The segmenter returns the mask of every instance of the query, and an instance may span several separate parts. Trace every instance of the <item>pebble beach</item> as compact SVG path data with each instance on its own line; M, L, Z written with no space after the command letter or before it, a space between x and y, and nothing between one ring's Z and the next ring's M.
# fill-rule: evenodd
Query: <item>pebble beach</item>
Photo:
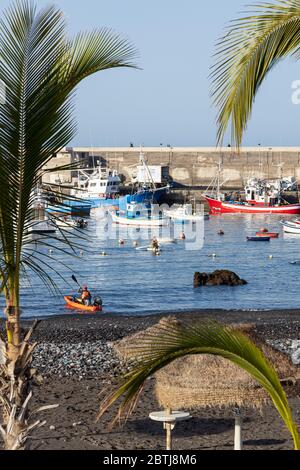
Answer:
M165 436L162 427L148 418L149 413L159 409L153 392L153 380L149 380L134 413L124 427L119 427L109 430L109 423L116 412L116 408L109 411L100 422L95 422L101 395L110 391L117 378L127 369L116 355L112 343L124 337L145 329L157 323L166 314L159 314L153 316L131 317L102 315L94 316L71 315L46 318L39 325L34 338L38 343L34 359L34 365L40 372L44 379L43 384L34 390L33 407L59 403L59 408L45 412L46 425L32 435L31 448L35 449L124 450L163 450L165 445ZM204 310L177 314L178 318L194 321L213 319L229 324L236 323L251 323L256 325L257 334L270 344L291 356L293 341L300 339L300 311L295 310L266 312ZM174 431L174 450L202 450L231 449L233 445L233 433L234 421L231 413L209 409L201 412L191 412L192 418L188 421L180 424ZM249 410L244 419L243 436L245 449L251 450L292 449L292 443L290 437L273 406L267 406L261 414ZM300 422L300 399L292 398L290 402L294 411L296 421ZM22 325L26 330L32 322L26 319Z

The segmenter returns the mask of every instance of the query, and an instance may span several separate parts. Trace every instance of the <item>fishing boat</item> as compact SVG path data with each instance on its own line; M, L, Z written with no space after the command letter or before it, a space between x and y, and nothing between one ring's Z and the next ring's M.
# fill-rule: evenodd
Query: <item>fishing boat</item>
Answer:
M266 236L256 236L252 237L248 236L247 239L247 241L256 242L266 242L270 241L270 237Z
M72 308L74 309L78 309L83 311L92 312L102 311L102 302L100 303L89 306L83 304L77 301L76 300L73 296L64 296L64 299L67 305Z
M201 222L209 218L209 214L199 213L197 214L193 209L193 208L192 204L183 204L185 205L180 205L176 206L164 211L165 215L175 222L184 223L194 223Z
M139 160L141 166L144 170L144 174L148 175L147 181L133 190L132 193L123 197L119 197L121 179L117 171L109 169L99 164L97 169L93 169L92 173L85 169L78 170L78 187L71 191L71 195L78 200L90 204L92 209L100 208L104 206L114 210L124 209L128 203L147 203L150 201L157 204L162 195L168 191L169 186L158 188L154 182L151 173L147 164L145 156L141 148Z
M233 199L231 195L221 193L220 174L221 176L221 164L218 165L218 174L216 178L216 184L213 183L212 192L207 191L203 196L210 208L210 212L213 214L236 213L253 214L283 214L287 215L294 214L300 214L300 204L288 204L284 198L284 192L291 188L286 183L289 179L291 183L295 184L294 178L281 178L274 180L264 180L257 178L252 178L248 180L245 189L245 197L243 200L241 197Z
M118 195L120 188L121 180L116 170L111 170L99 164L98 168L93 170L92 173L85 169L78 170L78 188L71 190L71 195L78 199L90 204L93 209L104 206L112 206L118 204Z
M121 225L145 227L156 227L167 226L169 223L169 218L165 216L160 212L155 210L157 209L154 206L132 202L132 203L127 204L126 210L112 211L110 212L113 222Z

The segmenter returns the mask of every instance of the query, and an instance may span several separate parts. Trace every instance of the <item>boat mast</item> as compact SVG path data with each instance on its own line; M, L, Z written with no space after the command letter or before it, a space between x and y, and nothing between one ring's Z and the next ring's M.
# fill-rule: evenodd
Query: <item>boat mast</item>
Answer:
M221 200L220 187L221 170L221 164L222 166L221 159L220 157L218 164L217 182L217 200Z
M142 145L140 148L140 164L142 165L148 176L149 181L152 185L153 189L155 190L157 189L151 173L149 168L145 160L145 154L144 156Z

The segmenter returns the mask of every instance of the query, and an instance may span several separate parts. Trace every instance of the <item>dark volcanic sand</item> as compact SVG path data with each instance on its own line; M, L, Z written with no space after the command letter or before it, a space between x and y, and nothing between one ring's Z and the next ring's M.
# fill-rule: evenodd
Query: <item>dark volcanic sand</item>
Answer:
M151 326L165 315L142 317L72 315L45 319L39 326L34 338L40 343L35 360L45 376L44 384L40 388L35 390L34 407L49 404L60 403L60 408L45 412L43 417L47 420L46 426L32 434L31 449L124 450L135 449L164 450L165 436L161 425L150 421L147 416L151 412L159 409L152 392L153 380L149 380L136 410L124 428L117 428L109 432L108 425L117 408L110 411L97 424L95 420L99 404L99 393L110 390L113 377L116 373L116 359L111 349L105 349L110 342ZM231 413L209 410L201 412L191 412L193 418L175 427L173 446L175 450L184 450L233 449L234 422ZM204 311L177 314L179 318L187 318L192 320L208 318L228 323L240 322L255 323L259 334L266 340L300 339L300 311L251 312ZM275 409L267 406L262 416L257 412L251 411L247 413L243 427L244 449L251 450L292 449L292 442L289 435ZM300 425L300 398L290 400L297 421ZM47 353L50 343L59 349L53 363L51 363L51 351ZM98 361L93 361L94 349L99 342L100 346ZM25 321L23 326L27 328L31 321ZM100 354L107 354L104 360ZM61 362L60 369L56 366ZM74 359L74 365L69 363ZM85 375L79 375L85 370Z

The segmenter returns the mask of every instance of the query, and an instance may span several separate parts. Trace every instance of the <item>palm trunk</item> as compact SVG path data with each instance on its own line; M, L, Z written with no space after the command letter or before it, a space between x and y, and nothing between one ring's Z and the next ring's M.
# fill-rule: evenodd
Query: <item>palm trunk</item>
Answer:
M29 343L30 338L37 325L37 321L23 340L21 338L19 308L9 306L6 311L7 319L6 325L7 339L4 343L5 359L0 366L0 399L2 403L2 425L0 429L4 442L4 448L7 450L19 450L24 449L30 427L28 423L28 407L32 394L32 382L36 372L31 368L32 360L32 353L36 345Z

